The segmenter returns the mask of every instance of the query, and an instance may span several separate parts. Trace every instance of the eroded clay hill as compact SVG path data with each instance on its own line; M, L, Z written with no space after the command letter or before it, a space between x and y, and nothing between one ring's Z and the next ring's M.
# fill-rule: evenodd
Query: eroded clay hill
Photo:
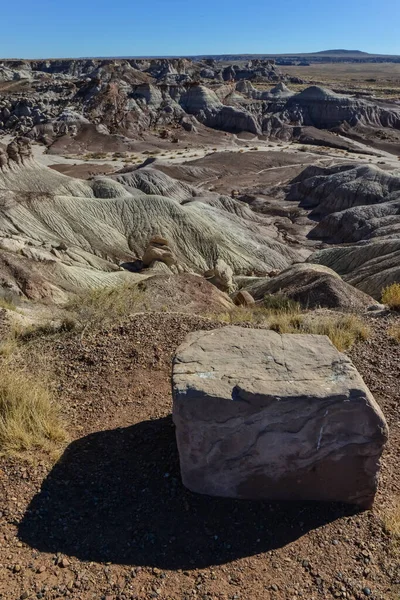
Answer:
M304 89L295 88L303 81L286 75L271 61L249 61L244 67L233 64L226 66L215 60L195 61L184 59L156 60L74 60L44 61L1 61L0 69L0 131L27 135L51 148L54 153L85 151L119 151L129 149L132 141L149 132L172 139L178 135L195 134L204 127L229 132L248 132L254 135L263 135L273 139L311 141L321 145L356 149L351 139L361 141L397 152L400 144L400 106L394 101L340 94L323 87L312 85ZM337 134L348 138L344 142Z
M95 176L88 180L70 178L32 159L28 138L18 138L0 153L0 263L2 287L29 298L62 302L71 293L84 289L115 285L127 281L139 281L159 271L173 273L189 272L199 275L227 270L225 292L240 286L273 294L282 291L307 303L320 302L322 292L328 305L361 307L370 304L370 295L379 300L383 287L400 279L398 260L400 249L400 173L394 168L383 170L377 165L350 163L343 160L328 168L325 158L316 163L315 156L272 152L216 153L174 167L161 160L144 162L140 167L127 167L107 176ZM294 264L306 261L331 267L331 273L297 269L280 278L275 277ZM258 187L260 195L250 196L232 190L232 180L244 183L244 190ZM218 182L214 192L209 189L209 180ZM350 286L358 288L369 296L357 295Z
M2 155L2 168L0 174L0 259L3 286L37 299L49 297L55 300L62 300L65 292L72 292L83 288L115 284L149 275L150 271L136 275L119 265L128 263L132 272L132 263L142 258L151 239L159 235L169 246L173 259L167 262L173 272L190 271L201 274L210 269L221 259L228 264L236 275L258 271L266 273L274 269L283 269L295 261L303 260L301 250L280 241L276 230L265 219L237 200L211 192L206 195L155 170L138 170L117 175L113 178L99 177L86 181L65 176L37 163L27 154L25 142L14 143Z
M400 170L385 171L376 166L344 164L330 168L320 168L310 167L304 170L291 186L289 198L300 202L300 206L310 210L310 217L319 221L310 232L309 237L330 243L331 247L318 251L308 258L310 262L322 264L332 268L351 284L378 298L382 288L400 279L399 257L400 253Z

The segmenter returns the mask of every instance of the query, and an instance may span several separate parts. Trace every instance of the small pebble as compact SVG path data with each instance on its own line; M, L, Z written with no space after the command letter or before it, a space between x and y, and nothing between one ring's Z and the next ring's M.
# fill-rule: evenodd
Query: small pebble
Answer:
M65 568L69 566L70 563L68 559L64 557L65 558L60 559L58 563L58 564L61 568Z

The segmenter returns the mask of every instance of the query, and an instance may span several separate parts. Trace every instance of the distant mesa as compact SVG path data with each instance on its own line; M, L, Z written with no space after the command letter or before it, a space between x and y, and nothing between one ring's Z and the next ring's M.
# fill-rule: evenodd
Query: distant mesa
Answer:
M314 53L312 54L327 55L347 55L345 54L354 55L367 56L371 55L369 53L358 50L335 49L334 49L332 50L325 50Z

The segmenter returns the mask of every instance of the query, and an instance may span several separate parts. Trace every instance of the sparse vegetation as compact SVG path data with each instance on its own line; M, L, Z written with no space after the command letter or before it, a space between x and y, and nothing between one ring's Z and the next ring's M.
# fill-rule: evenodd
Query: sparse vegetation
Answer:
M304 324L304 317L299 313L291 313L287 311L280 312L276 312L269 321L269 328L279 333L311 333L308 331L301 331Z
M15 334L16 339L22 341L27 341L38 337L72 331L78 327L77 321L71 316L66 316L60 321L50 321L43 323L29 326L24 328L20 328Z
M392 501L390 505L382 511L382 518L384 526L386 531L396 539L396 541L400 542L400 496L396 496Z
M41 379L26 372L5 364L0 367L0 455L13 454L36 449L52 452L67 438L60 419L58 409L52 398L48 384Z
M70 312L69 322L75 322L79 327L106 326L119 320L127 316L133 312L146 309L146 298L143 286L140 284L125 284L115 287L100 288L83 292L70 301L65 307Z
M0 309L3 309L15 311L17 310L17 308L13 301L8 299L4 297L0 297Z
M10 330L6 336L2 337L0 344L0 357L4 359L4 358L8 358L14 354L18 347L19 337L21 329L20 327L14 324L10 329Z
M389 336L399 343L400 343L400 325L393 325L388 331Z
M17 311L18 297L15 293L8 289L0 288L0 309L4 309L8 310Z
M86 160L104 159L107 158L107 153L101 152L92 152L94 153L89 153L85 154L83 158Z
M295 223L297 218L299 218L302 214L302 212L300 208L296 207L292 208L286 213L287 218L289 218L293 224L294 223Z
M344 351L348 350L358 341L367 339L369 336L369 329L361 319L354 315L343 315L337 316L333 315L325 316L319 315L312 319L307 319L301 315L294 316L289 314L287 315L279 315L279 319L270 325L272 328L282 333L301 333L323 335L327 335L339 351Z
M232 324L248 323L258 325L263 325L279 333L294 333L327 335L339 351L347 351L358 341L367 339L370 333L367 325L358 317L354 315L316 314L302 313L299 304L284 296L273 295L265 297L264 306L256 305L252 307L235 307L232 311L211 316L215 319Z
M232 324L248 323L255 324L262 324L266 325L267 320L270 315L269 311L259 306L252 307L238 306L227 312L209 315L213 319L227 323Z
M386 304L389 308L393 310L400 311L400 283L395 283L383 289L382 298L382 303Z
M263 304L265 308L271 311L290 313L296 313L300 312L300 304L288 297L282 294L266 294L263 300Z

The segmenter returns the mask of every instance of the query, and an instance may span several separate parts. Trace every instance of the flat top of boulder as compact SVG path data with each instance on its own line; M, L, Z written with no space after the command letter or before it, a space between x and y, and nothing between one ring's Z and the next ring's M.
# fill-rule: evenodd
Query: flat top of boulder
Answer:
M178 349L174 360L173 377L175 395L184 398L188 395L192 398L237 401L249 415L279 398L307 398L311 401L342 398L343 402L368 399L378 412L380 411L360 376L348 357L338 352L327 336L295 334L279 334L270 330L252 329L230 326L208 332L197 332L190 334Z

